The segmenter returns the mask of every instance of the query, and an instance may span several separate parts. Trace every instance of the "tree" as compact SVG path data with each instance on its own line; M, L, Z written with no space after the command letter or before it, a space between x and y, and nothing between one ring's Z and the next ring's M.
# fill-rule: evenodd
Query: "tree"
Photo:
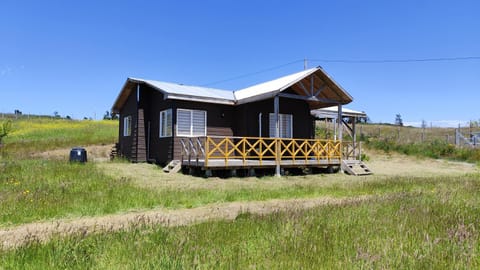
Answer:
M403 121L400 114L396 114L395 123L395 125L402 126L403 126Z
M104 115L103 118L105 120L111 120L112 119L109 111L107 110Z
M56 118L60 118L61 117L59 113L57 112L59 111L54 111L54 117Z
M0 146L2 143L2 139L7 136L10 131L11 131L11 127L12 125L11 121L5 121L7 122L3 122L1 126L0 124Z
M427 127L427 123L424 119L423 121L422 119L421 128L425 129Z
M104 115L103 118L105 120L116 120L118 119L118 115L114 113L107 110Z

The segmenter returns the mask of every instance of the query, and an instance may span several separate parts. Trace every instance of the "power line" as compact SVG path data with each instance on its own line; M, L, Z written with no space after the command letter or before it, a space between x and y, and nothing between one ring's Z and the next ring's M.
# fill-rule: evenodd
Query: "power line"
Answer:
M401 59L393 59L371 60L366 60L368 59L360 60L335 59L308 59L313 62L336 63L345 63L362 64L367 63L365 64L373 63L371 64L384 63L400 63L423 62L438 62L457 61L476 60L480 60L480 56L469 56L465 57L454 57L432 58L423 58Z
M459 61L480 60L480 56L467 56L463 57L451 57L429 58L421 58L399 59L388 59L374 60L366 59L360 60L338 59L298 59L294 61L272 67L257 71L221 80L207 83L200 86L208 86L222 83L239 79L252 76L281 68L301 62L305 63L304 64L304 70L306 67L307 60L311 62L330 63L358 64L371 64L394 63L403 63L426 62L446 62Z
M303 60L305 59L300 59L288 63L268 68L254 72L249 73L242 75L237 76L222 80L216 81L209 83L201 85L202 86L206 86L213 85L221 83L239 79L263 73L281 68L287 66L301 62L305 61Z

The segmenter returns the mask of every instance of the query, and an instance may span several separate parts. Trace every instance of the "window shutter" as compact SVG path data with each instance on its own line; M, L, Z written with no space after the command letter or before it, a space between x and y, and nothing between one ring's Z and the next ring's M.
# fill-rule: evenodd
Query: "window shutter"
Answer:
M292 115L288 114L284 114L280 115L280 137L285 138L291 138L292 136Z
M178 109L177 112L177 135L182 136L190 136L191 132L191 111Z
M279 137L282 138L292 138L293 136L292 124L293 122L293 116L290 114L279 114ZM275 120L275 114L270 112L269 117L269 131L270 137L275 137L276 133Z
M192 111L192 135L195 136L205 136L206 134L206 112L204 111Z
M276 133L275 119L275 115L272 113L270 113L269 116L269 131L270 137L275 137Z

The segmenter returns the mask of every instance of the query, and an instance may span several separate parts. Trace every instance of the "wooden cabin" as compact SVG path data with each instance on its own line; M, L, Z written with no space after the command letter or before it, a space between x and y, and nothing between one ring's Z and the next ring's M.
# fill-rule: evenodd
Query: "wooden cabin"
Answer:
M134 162L152 162L163 165L177 163L176 167L195 169L208 172L217 169L242 169L273 168L279 175L282 168L305 167L323 168L341 165L342 154L341 139L329 140L315 140L314 118L310 110L334 106L338 108L339 119L342 119L342 105L349 103L354 99L341 87L320 67L316 67L242 89L232 91L133 78L128 78L121 90L111 110L120 116L118 154ZM343 138L339 127L339 138Z

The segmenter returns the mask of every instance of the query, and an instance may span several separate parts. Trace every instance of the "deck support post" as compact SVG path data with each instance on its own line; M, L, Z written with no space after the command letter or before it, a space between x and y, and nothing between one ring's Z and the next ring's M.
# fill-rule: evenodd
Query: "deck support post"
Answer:
M352 117L352 136L353 152L354 158L357 159L357 155L358 151L357 152L356 135L356 122L357 118L356 117Z
M275 134L276 142L275 140L276 167L275 176L279 177L281 176L280 165L280 146L278 138L280 137L279 115L279 97L277 94L274 98L274 112L275 130Z
M340 104L338 104L338 111L337 122L338 136L338 140L341 141L343 140L343 120L342 105Z

